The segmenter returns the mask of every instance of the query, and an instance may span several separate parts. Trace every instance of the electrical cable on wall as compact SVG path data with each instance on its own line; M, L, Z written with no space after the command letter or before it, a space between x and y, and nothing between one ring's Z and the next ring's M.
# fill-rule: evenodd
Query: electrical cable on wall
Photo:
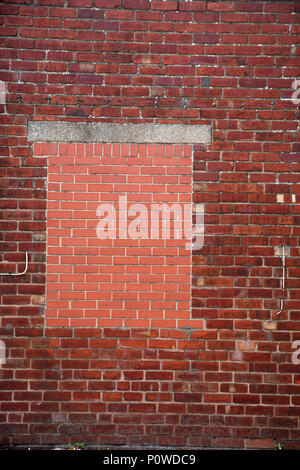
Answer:
M276 315L279 315L283 310L284 302L285 284L285 248L283 245L282 260L282 287L283 295L280 301L280 308Z
M26 252L26 256L25 267L23 271L24 272L14 273L0 273L0 276L8 275L11 276L20 276L26 273L28 269L28 252Z

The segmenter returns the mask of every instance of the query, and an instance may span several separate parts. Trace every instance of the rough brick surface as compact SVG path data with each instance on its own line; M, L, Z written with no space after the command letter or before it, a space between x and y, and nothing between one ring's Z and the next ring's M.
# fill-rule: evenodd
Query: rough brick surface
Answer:
M299 366L292 342L300 340L299 243L300 168L298 127L299 95L299 3L295 1L234 1L66 0L36 0L33 5L15 0L5 0L0 6L0 80L5 83L5 99L0 95L1 127L0 144L1 160L1 272L23 272L28 252L29 268L23 276L1 276L0 337L6 347L6 363L1 365L0 445L48 447L82 441L92 446L270 448L277 439L287 448L299 448ZM205 204L205 242L203 248L183 257L192 257L192 277L184 284L191 308L178 309L186 298L173 298L169 282L162 282L154 269L153 254L148 259L154 278L137 286L135 290L124 289L123 282L135 284L150 273L136 273L137 267L148 266L144 249L145 264L139 264L137 251L120 249L119 259L128 257L128 264L117 263L109 272L110 280L89 278L91 290L79 289L93 253L82 253L79 245L70 245L70 240L80 240L79 231L91 229L80 225L81 217L69 218L69 212L95 210L93 195L127 191L129 183L140 197L142 184L163 187L161 177L179 180L191 175L154 173L162 167L153 165L149 175L145 163L132 166L110 153L113 164L103 161L103 174L96 173L100 162L86 161L86 180L82 176L83 161L77 164L42 142L38 150L27 139L28 120L104 121L108 122L210 124L213 130L211 146L193 145L193 191L187 192L196 204ZM130 303L137 292L145 312L162 302L156 324L129 324L142 311ZM123 313L122 324L94 324L99 318L98 289L101 284L106 320ZM282 246L287 254L285 291L282 282ZM189 328L179 322L183 311L192 322ZM164 314L172 311L174 323L166 324ZM100 253L98 245L96 256L106 256L111 263L112 253ZM161 252L165 269L171 255ZM122 265L128 277L116 279ZM61 163L60 172L53 172L58 155ZM77 324L75 302L81 315ZM102 186L95 192L90 189L93 184ZM177 295L182 283L175 281ZM51 302L56 302L54 318ZM191 188L191 179L183 183Z

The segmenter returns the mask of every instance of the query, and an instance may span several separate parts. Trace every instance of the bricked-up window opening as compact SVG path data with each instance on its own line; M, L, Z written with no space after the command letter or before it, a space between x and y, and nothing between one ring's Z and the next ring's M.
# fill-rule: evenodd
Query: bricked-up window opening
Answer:
M138 141L137 125L132 128L119 126L118 142L37 142L34 146L34 155L48 155L47 263L46 326L75 327L165 327L170 328L203 327L203 320L191 319L191 268L192 178L193 144L180 143L180 136L175 134L172 138L176 143L163 142L159 133L153 136L159 142L122 142L123 139L132 139L133 134ZM184 139L188 140L191 126L185 126ZM164 126L163 140L168 139L169 126ZM105 139L116 139L115 128L114 133ZM109 126L105 131L112 132Z
M170 239L152 237L153 233L140 239L131 234L132 222L127 215L141 202L150 214L154 211L151 206L166 204L191 205L191 184L192 150L191 146L119 144L61 144L49 145L48 208L47 304L46 315L48 325L73 326L154 326L158 322L166 326L180 326L190 319L190 287L191 253L185 246L187 240L174 238L170 232ZM105 226L102 234L99 225L104 219L100 217L111 206L115 214L109 214L112 230L108 232Z

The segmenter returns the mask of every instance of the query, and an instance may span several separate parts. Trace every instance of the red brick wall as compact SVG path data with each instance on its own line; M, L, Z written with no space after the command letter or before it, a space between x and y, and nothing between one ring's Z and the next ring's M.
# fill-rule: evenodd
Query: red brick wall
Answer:
M97 446L273 447L275 439L290 448L299 448L299 365L293 362L293 341L299 340L299 190L298 85L294 80L299 76L299 3L295 1L246 2L115 0L62 0L6 1L1 3L0 78L6 86L5 105L1 100L1 272L23 271L26 251L29 255L29 270L22 276L1 276L1 337L6 349L6 363L1 365L0 417L1 443L6 446L50 446L80 441ZM55 166L47 152L36 152L27 138L27 120L55 120L211 124L213 141L208 147L194 146L193 202L205 204L205 243L202 249L192 253L192 277L190 326L159 323L139 327L128 322L124 325L51 324L49 303L45 325L46 265L46 228L51 229L52 216L46 217L46 201L56 190L50 179L47 197L47 173ZM47 274L51 266L63 266L61 253L51 253L48 242ZM282 291L282 246L286 246L286 290ZM177 304L174 311L176 321L181 318ZM62 224L67 219L64 213L57 220ZM153 280L150 284L153 293L158 283ZM283 297L283 312L277 315ZM165 289L164 300L170 299Z
M62 144L36 144L34 151L35 156L49 155L48 166L47 257L47 295L46 324L50 327L166 327L171 328L202 327L203 320L191 320L190 304L191 298L191 258L192 174L192 145L132 144ZM161 213L166 209L166 217Z

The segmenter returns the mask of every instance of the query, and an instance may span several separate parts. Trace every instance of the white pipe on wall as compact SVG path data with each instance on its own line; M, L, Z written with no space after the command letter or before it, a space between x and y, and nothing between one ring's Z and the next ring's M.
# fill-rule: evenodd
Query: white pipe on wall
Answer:
M20 276L26 273L28 269L28 252L26 252L26 262L25 267L23 272L17 273L0 273L0 276L8 275L13 276Z

